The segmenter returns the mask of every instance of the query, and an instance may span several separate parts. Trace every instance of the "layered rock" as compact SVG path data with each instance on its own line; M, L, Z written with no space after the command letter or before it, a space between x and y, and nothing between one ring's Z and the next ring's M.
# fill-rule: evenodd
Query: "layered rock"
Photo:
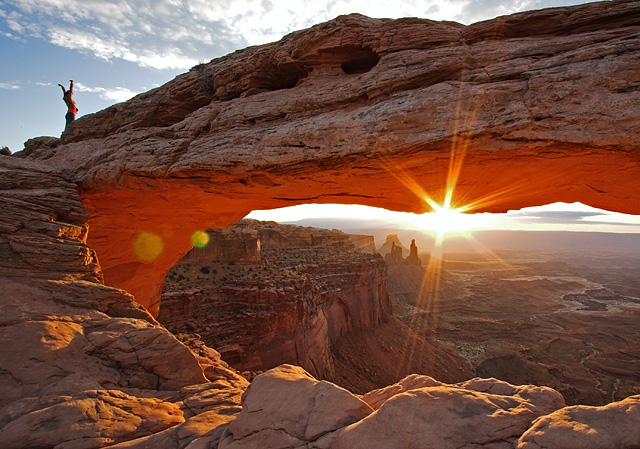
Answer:
M210 260L226 262L257 263L261 260L260 254L261 242L260 234L257 230L246 227L231 227L224 229L208 230L201 234L203 239L202 243L198 244L184 256L181 262L193 260Z
M237 412L246 381L220 363L214 351L199 358L178 341L126 292L101 285L102 275L95 252L86 244L88 216L80 200L76 186L42 165L20 159L3 157L0 161L0 202L3 212L0 218L0 340L0 440L3 448L46 447L71 447L98 448L162 432L177 447L178 441L197 437L189 424L194 414L205 411L227 417ZM216 396L216 401L205 407L199 398L207 394ZM219 379L217 384L208 383L210 379ZM188 401L201 406L191 408Z
M90 243L100 256L106 284L129 290L152 314L157 314L161 283L166 272L190 249L193 232L232 224L254 209L268 209L304 203L356 203L398 210L418 212L431 209L424 195L440 204L453 188L452 206L469 206L470 210L498 212L559 201L581 203L618 212L640 213L640 202L634 193L640 175L638 125L640 121L639 39L640 5L634 0L620 0L523 13L470 25L415 19L383 20L350 15L291 34L274 44L248 48L199 66L163 86L106 110L77 119L58 141L31 141L27 146L28 157L45 161L81 185L82 198L90 214ZM162 247L153 260L140 260L133 246L142 233L153 234Z
M355 202L401 210L424 210L423 192L440 202L446 194L450 160L456 184L454 203L476 204L477 210L498 211L555 201L580 202L620 212L639 213L638 180L638 72L640 4L635 1L615 1L520 14L468 26L413 19L390 21L348 16L289 36L276 44L251 48L198 67L165 86L73 123L61 139L41 139L27 144L28 158L47 161L47 167L8 157L0 160L2 218L0 224L2 332L0 411L1 440L5 447L255 447L273 439L272 447L373 447L385 435L384 443L415 445L431 440L437 448L451 444L492 448L529 444L549 446L542 434L562 427L563 440L580 447L603 443L615 447L635 447L637 397L599 409L561 411L536 421L528 438L519 436L535 417L550 410L520 393L484 392L454 386L411 389L390 398L376 411L348 425L368 409L342 392L331 392L332 414L312 407L312 399L333 387L319 386L302 375L309 404L294 423L284 406L251 425L257 402L231 427L245 383L210 357L196 357L132 300L156 313L163 276L191 247L193 231L230 225L251 210L312 202ZM264 430L269 439L256 442L242 429ZM105 282L130 292L100 285L99 256ZM290 398L285 389L269 398ZM432 426L441 416L447 419L438 429Z
M194 249L170 272L164 287L159 319L165 326L177 332L195 332L209 345L219 350L224 360L240 370L261 371L285 363L301 365L316 377L333 380L335 375L331 347L339 338L354 330L369 330L391 317L391 308L387 292L386 266L380 256L362 253L349 235L341 232L249 220L243 220L224 230L209 230L209 244L201 249ZM246 235L253 235L251 248L261 248L257 254L260 263L246 263Z

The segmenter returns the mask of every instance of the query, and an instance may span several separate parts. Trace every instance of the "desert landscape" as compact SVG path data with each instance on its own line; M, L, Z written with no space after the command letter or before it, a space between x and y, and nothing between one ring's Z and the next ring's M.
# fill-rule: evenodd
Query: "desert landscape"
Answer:
M167 274L159 321L182 338L217 348L223 360L249 378L283 363L300 365L319 379L329 380L360 394L397 382L410 373L428 375L453 384L476 377L501 379L516 385L530 384L550 386L563 394L567 404L605 405L640 393L640 341L636 331L640 310L640 257L636 251L621 249L593 252L565 239L565 248L557 250L510 250L446 253L439 258L423 252L419 263L409 263L409 249L393 233L376 250L372 236L346 234L336 230L244 220L224 230L211 230L208 249L194 249ZM600 244L624 236L599 235ZM392 246L400 250L400 259L390 257ZM526 242L511 241L506 246L525 246ZM639 240L629 234L628 241Z
M165 84L70 123L60 137L30 138L22 150L0 158L0 444L7 449L41 448L302 449L406 448L571 449L640 447L640 396L637 389L638 337L628 328L638 311L637 252L509 251L494 247L492 260L451 250L438 254L414 237L399 239L410 253L394 250L389 258L369 252L372 238L320 229L311 240L267 230L234 230L232 226L251 212L310 203L359 204L403 212L433 212L445 205L466 205L470 212L503 212L555 202L579 203L619 213L640 215L640 78L640 2L618 0L519 13L470 24L414 18L376 19L353 13L287 35L277 42L245 48L195 67ZM186 268L175 266L194 249L234 255L215 263L193 257ZM219 230L219 246L202 244L208 229ZM257 258L257 242L265 240L265 257ZM255 335L238 332L246 327L259 332ZM176 316L195 318L178 325Z
M491 254L463 253L446 254L439 267L440 280L436 291L428 287L434 283L406 282L407 273L394 273L394 267L390 267L390 294L396 315L407 324L428 334L433 332L439 343L456 349L470 363L476 376L501 378L515 384L547 385L561 392L569 404L600 405L640 393L639 361L640 342L635 328L640 312L640 285L637 281L640 267L640 260L636 252L595 253L584 251L548 251L504 251ZM435 322L437 330L428 329Z

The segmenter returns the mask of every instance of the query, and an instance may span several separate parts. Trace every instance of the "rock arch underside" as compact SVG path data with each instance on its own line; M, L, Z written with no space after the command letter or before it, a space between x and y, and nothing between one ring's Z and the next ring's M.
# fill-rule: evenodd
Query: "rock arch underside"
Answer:
M558 201L578 202L613 211L640 215L640 2L615 1L521 13L471 25L417 19L379 20L353 14L291 34L276 43L245 49L196 67L163 86L95 114L80 117L58 138L38 138L27 141L23 157L0 157L2 298L0 368L0 440L6 448L35 447L82 448L104 447L239 448L247 447L300 448L385 447L393 434L393 447L551 447L562 441L565 447L639 447L640 396L603 407L565 407L559 394L545 387L515 387L496 380L477 380L453 386L415 375L388 389L357 397L327 382L319 382L297 367L282 366L256 379L240 401L248 383L219 361L214 350L197 356L155 322L164 274L192 247L191 236L197 230L231 225L251 211L308 203L364 204L400 211L430 211L425 195L440 203L453 186L453 205L472 205L475 212L499 212ZM156 236L162 247L153 258L140 257L135 244L142 234ZM474 405L474 417L457 413L461 403Z

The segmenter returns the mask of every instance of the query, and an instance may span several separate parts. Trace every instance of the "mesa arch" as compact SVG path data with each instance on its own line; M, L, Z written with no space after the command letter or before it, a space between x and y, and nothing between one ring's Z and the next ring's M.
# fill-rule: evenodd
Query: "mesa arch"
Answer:
M306 203L355 203L402 211L421 212L429 209L419 191L441 203L448 182L456 181L453 200L456 205L474 204L476 212L499 212L558 201L579 202L609 210L640 215L640 2L625 0L523 13L470 25L416 19L380 20L354 14L290 34L276 43L241 50L197 67L158 88L100 112L79 118L59 139L41 138L26 142L27 157L46 161L79 186L90 217L88 242L98 255L106 284L125 289L155 315L165 273L190 249L192 232L210 227L225 227L255 209L268 209ZM159 236L163 249L154 260L140 260L133 244L144 231Z

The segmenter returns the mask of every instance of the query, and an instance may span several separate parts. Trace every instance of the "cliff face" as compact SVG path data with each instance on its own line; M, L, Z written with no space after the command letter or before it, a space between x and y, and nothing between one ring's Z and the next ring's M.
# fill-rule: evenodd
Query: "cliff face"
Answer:
M255 209L269 209L304 203L354 203L415 212L429 210L425 195L442 204L447 192L454 188L452 205L497 212L559 201L576 202L619 212L640 213L640 202L635 194L640 171L638 124L640 120L639 40L640 5L633 0L599 3L523 13L466 26L415 19L379 20L351 14L289 35L277 43L245 49L197 67L165 85L96 114L81 117L70 126L60 140L36 140L27 144L28 158L43 160L81 186L81 195L90 215L90 243L99 255L106 284L129 290L152 314L157 313L163 275L190 250L194 231L228 226ZM133 244L142 233L153 234L163 246L152 262L138 258Z
M226 229L208 230L206 236L201 244L193 247L183 258L181 262L192 260L211 260L227 262L256 263L260 261L260 255L261 241L259 233L255 230L248 227L231 227Z
M224 360L239 370L261 371L285 363L300 365L316 377L332 380L335 375L331 345L348 332L373 328L392 315L387 291L386 268L380 256L362 253L354 244L352 237L341 232L249 220L244 220L224 230L209 230L210 242L203 248L193 250L168 274L158 320L171 330L198 333L204 342L218 350ZM251 235L251 245L247 245L247 235ZM356 244L363 240L358 236ZM251 259L257 253L258 260Z
M199 357L178 341L126 292L101 284L102 276L95 252L86 244L88 216L81 202L76 187L43 165L15 158L1 157L0 162L0 286L0 438L2 448L49 447L74 447L97 448L162 432L169 445L197 437L200 420L191 418L207 409L210 420L222 422L239 411L240 398L248 382L219 362L219 355L210 348ZM218 396L217 405L207 404L206 398Z

